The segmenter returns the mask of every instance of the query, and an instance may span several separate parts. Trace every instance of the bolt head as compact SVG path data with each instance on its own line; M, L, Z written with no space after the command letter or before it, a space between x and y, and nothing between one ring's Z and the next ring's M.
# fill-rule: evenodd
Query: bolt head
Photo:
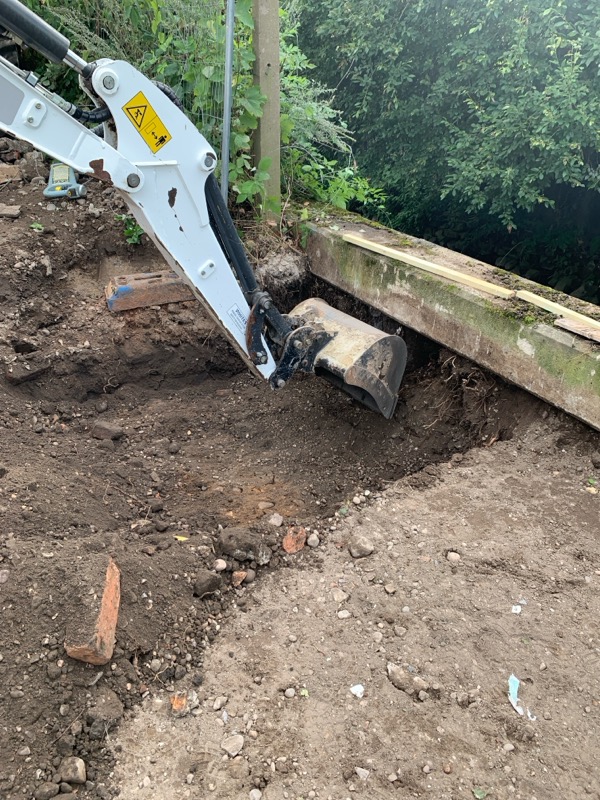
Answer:
M276 384L277 388L282 388L284 387L286 383L284 379L279 378L278 380L277 378Z
M115 80L114 76L110 75L106 75L103 79L103 85L105 89L110 90L114 88L115 86Z
M127 185L132 188L137 188L140 184L140 176L135 173L132 173L127 176Z
M207 154L204 158L204 164L205 168L210 169L212 168L216 160L213 156L212 154Z

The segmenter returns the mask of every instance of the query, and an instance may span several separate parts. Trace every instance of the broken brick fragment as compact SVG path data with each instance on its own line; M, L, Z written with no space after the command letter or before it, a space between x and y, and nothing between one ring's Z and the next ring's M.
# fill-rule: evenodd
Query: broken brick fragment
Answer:
M115 561L110 557L106 565L106 556L87 563L82 572L79 592L81 605L73 619L68 625L65 642L65 648L68 655L74 659L97 665L104 665L111 659L116 641L116 630L120 601L120 571Z

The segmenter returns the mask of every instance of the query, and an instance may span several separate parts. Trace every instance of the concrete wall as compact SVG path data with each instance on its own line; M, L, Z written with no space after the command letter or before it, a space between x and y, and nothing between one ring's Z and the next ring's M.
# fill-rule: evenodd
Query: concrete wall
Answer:
M453 268L459 268L500 284L519 282L517 287L545 293L549 290L443 248L380 228L367 228L358 217L356 222L337 220L327 227L311 224L307 245L311 271L317 276L360 299L401 323L436 341L600 430L600 346L552 326L553 317L519 300L500 300L399 262L367 251L341 239L344 232L353 232ZM578 304L578 310L596 315L600 308Z

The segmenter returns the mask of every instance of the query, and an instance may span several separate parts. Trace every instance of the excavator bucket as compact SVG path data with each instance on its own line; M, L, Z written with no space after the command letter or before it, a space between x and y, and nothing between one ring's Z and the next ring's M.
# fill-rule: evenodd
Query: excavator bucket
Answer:
M384 333L369 325L330 306L322 300L313 298L304 301L294 308L290 316L299 317L317 329L321 328L333 336L330 342L320 351L315 360L314 371L316 375L326 379L371 409L382 414L387 420L393 416L397 401L397 395L407 362L407 351L405 343L400 337Z

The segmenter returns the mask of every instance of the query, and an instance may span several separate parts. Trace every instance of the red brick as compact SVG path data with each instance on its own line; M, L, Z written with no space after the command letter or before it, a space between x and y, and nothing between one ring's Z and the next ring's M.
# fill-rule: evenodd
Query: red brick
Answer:
M66 654L75 659L97 665L105 664L111 659L116 641L116 630L120 601L120 571L114 559L103 557L87 563L83 569L80 600L81 607L73 608L73 620L68 624L65 644Z

